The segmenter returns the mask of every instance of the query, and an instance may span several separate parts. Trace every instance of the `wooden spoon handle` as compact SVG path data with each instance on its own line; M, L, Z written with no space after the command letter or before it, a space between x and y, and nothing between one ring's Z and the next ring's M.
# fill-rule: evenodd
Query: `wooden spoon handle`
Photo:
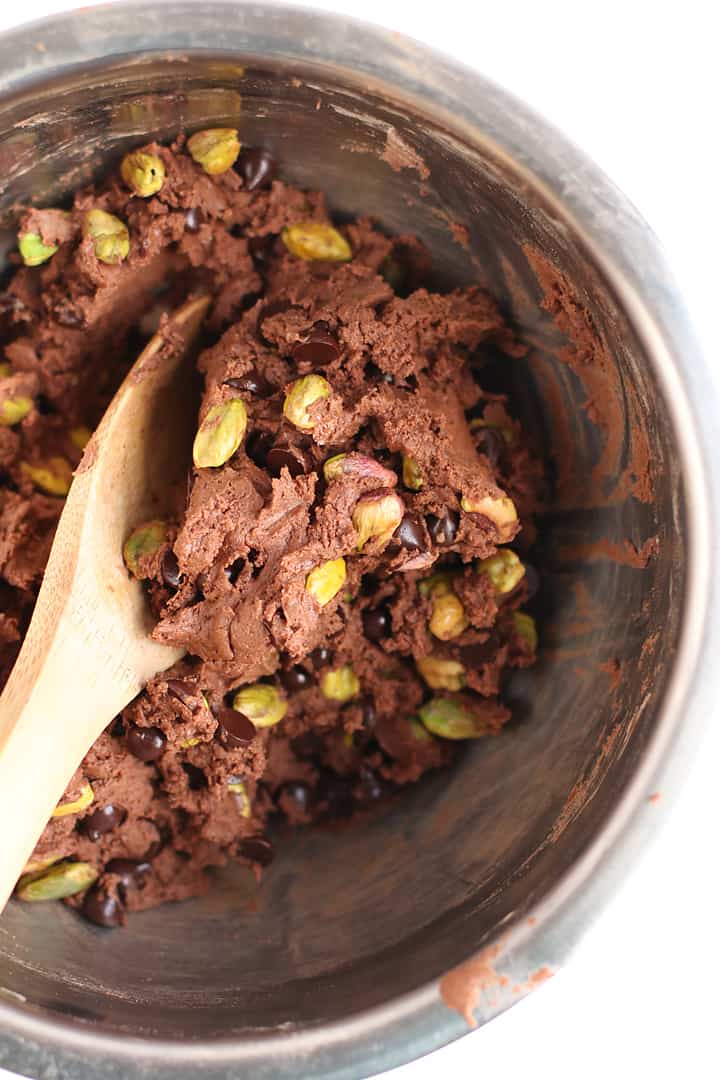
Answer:
M209 302L205 297L188 302L173 318L169 327L150 342L126 379L86 449L63 510L28 633L0 701L0 903L1 911L45 826L85 753L115 715L135 696L150 677L171 665L183 654L148 640L152 620L140 584L130 579L121 556L122 544L136 524L167 512L169 495L186 470L197 402L187 360Z

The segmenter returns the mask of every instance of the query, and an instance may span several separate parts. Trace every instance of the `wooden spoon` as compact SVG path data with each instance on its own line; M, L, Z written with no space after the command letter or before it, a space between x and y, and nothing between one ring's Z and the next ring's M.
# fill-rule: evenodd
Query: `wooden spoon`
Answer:
M135 525L168 512L172 491L188 470L189 449L196 423L197 395L192 374L193 347L210 301L206 296L188 301L147 345L122 384L85 451L62 512L30 626L19 655L0 700L0 912L4 906L40 836L86 752L116 714L139 692L150 677L172 665L183 653L150 641L152 620L140 583L130 578L122 560L122 545Z

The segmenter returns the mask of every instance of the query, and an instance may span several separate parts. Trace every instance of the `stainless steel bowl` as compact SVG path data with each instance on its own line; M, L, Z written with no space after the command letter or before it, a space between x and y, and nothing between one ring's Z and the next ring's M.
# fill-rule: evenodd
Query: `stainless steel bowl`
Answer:
M459 1004L463 988L479 991L475 1017L485 1023L558 965L631 864L667 809L718 685L710 664L720 645L711 565L718 529L717 471L710 473L711 436L720 413L670 273L649 229L618 191L547 123L476 73L396 34L330 15L279 6L161 2L81 9L7 34L0 39L0 167L3 212L18 201L52 202L122 150L146 137L227 120L239 124L244 141L272 147L294 180L325 189L337 214L372 213L389 229L417 232L434 253L434 274L440 286L482 277L536 344L531 356L503 368L518 408L538 437L549 439L564 415L572 440L561 463L574 480L543 521L544 643L538 668L511 687L519 718L502 738L475 745L453 771L417 786L384 815L356 829L304 831L291 838L258 892L243 872L223 876L209 898L136 916L126 931L106 935L57 905L42 910L11 904L0 926L0 1063L36 1077L94 1078L275 1077L360 1077L409 1060L462 1035L467 1022L441 997ZM551 355L559 335L537 311L538 287L522 249L539 248L568 276L606 347L619 470L639 432L647 441L655 486L653 501L624 498L610 475L602 498L590 499L588 478L604 442L587 409L582 381ZM659 546L643 570L606 543L641 545L656 536ZM447 980L447 973L488 946L484 961ZM468 227L468 246L449 229L449 221Z

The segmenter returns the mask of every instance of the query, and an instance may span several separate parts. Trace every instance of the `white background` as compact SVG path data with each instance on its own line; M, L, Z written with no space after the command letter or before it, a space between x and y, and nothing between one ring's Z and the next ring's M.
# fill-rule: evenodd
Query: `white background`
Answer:
M720 102L718 39L712 21L712 2L557 2L553 0L447 0L433 4L417 0L316 0L315 5L373 20L426 41L475 66L528 101L588 152L639 207L664 243L710 357L718 364L714 332L720 285L714 254L719 242L717 156ZM715 878L719 852L717 803L720 733L711 731L667 828L579 948L569 967L489 1026L416 1063L387 1074L387 1080L433 1080L444 1073L458 1080L483 1075L593 1080L603 1077L702 1078L720 1076L715 1032L720 926ZM0 28L66 8L69 4L50 0L26 0L19 6L2 4Z

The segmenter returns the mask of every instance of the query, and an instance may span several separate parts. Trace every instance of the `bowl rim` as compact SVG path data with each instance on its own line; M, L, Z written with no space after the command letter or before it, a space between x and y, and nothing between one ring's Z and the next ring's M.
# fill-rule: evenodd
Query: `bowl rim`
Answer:
M680 454L688 535L688 575L679 645L654 733L632 779L587 849L532 910L532 923L526 917L492 938L511 983L528 984L533 972L557 969L659 830L697 752L719 681L709 659L720 646L720 619L715 613L712 565L720 534L720 474L709 467L713 433L720 425L720 405L711 374L668 265L649 226L600 169L556 129L517 98L453 58L391 30L342 15L292 5L215 0L202 6L190 0L127 1L63 12L0 34L0 96L38 86L72 67L106 63L129 54L160 52L168 57L199 50L328 65L357 78L370 79L428 115L440 117L476 144L485 143L511 163L580 239L614 293L645 350L668 408ZM118 1079L145 1075L183 1080L203 1071L212 1079L237 1075L238 1066L252 1066L259 1077L358 1077L398 1066L449 1043L469 1030L465 1021L442 1002L437 979L409 993L346 1020L250 1038L184 1042L94 1032L78 1024L35 1015L10 1000L0 1000L0 1062L8 1068L44 1072L58 1066L67 1078L90 1077L102 1062L102 1076ZM483 1003L475 1013L480 1024L506 1009L523 995L498 987L494 1004ZM54 44L44 53L33 48L43 37ZM649 797L661 789L659 804Z

